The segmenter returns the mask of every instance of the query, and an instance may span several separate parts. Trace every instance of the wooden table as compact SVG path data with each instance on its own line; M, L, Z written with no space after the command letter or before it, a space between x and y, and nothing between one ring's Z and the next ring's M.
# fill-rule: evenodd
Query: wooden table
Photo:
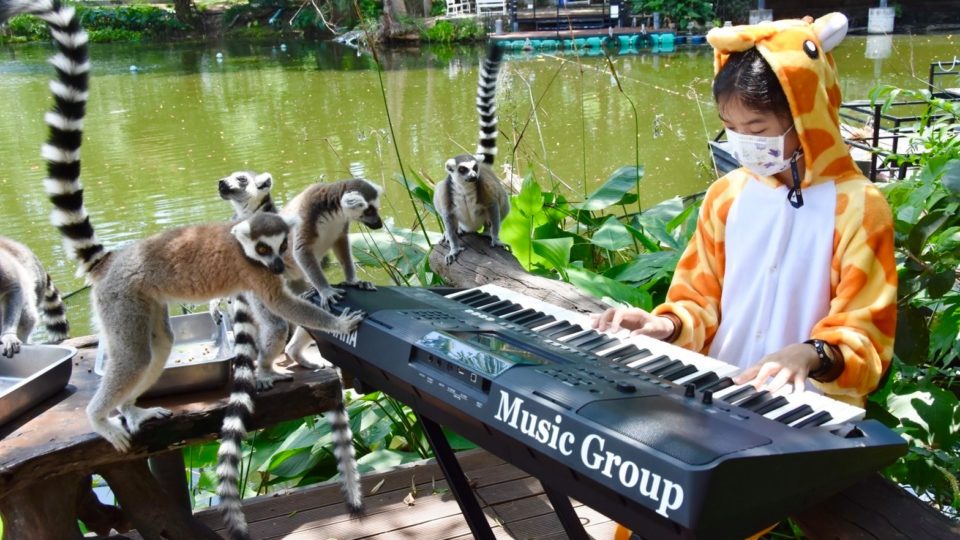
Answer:
M97 346L95 339L81 338L68 344L79 348L67 388L0 430L0 509L6 538L82 538L76 519L82 519L90 529L105 535L111 527L121 531L133 527L145 538L217 539L221 538L192 515L185 487L185 477L180 448L188 444L211 440L218 437L229 388L144 400L143 406L162 406L174 411L173 417L146 422L134 439L134 448L123 455L91 430L84 411L100 379L92 370ZM294 382L279 382L272 390L257 394L251 428L260 428L332 409L341 397L341 383L334 369L312 372L293 366ZM121 509L99 503L91 489L91 474L101 474L115 494Z

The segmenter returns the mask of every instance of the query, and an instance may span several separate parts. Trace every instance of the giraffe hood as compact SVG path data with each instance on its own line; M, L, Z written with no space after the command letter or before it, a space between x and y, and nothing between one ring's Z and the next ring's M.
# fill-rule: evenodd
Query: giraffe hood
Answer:
M725 64L731 53L744 51L756 47L778 77L790 106L796 130L802 145L806 170L800 186L805 187L825 181L841 181L861 174L841 136L839 126L839 109L841 97L835 63L830 51L836 47L847 33L847 17L839 13L832 13L814 20L809 17L799 20L786 20L712 29L706 36L715 52L715 73Z

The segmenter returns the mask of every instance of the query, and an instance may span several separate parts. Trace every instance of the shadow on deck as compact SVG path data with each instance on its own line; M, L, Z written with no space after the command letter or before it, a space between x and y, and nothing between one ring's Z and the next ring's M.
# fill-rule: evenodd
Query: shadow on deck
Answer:
M353 519L347 514L337 483L286 491L278 494L246 500L244 505L252 539L392 539L467 540L473 537L438 466L432 459L385 472L365 475L363 481L367 515L360 519ZM532 477L486 452L479 449L457 455L497 538L538 539L562 539L567 538L539 483ZM615 524L603 515L574 501L574 507L589 534L595 538L612 538ZM220 515L215 508L197 513L198 518L219 533L224 534ZM404 502L414 484L417 489L412 506Z

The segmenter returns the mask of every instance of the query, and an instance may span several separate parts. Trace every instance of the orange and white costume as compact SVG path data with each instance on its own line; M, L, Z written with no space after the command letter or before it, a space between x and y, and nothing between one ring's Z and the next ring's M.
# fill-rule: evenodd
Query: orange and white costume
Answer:
M892 358L895 329L897 280L891 212L882 194L860 173L840 135L838 111L841 100L834 61L829 51L845 36L847 25L844 15L830 14L815 20L788 20L710 30L707 39L715 50L715 71L719 71L731 53L756 47L775 72L787 98L802 147L806 170L801 183L804 205L795 209L787 200L788 188L773 177L761 177L742 167L711 184L703 203L695 234L679 262L665 303L654 309L655 314L673 313L683 324L674 343L745 368L788 345L816 337L838 347L846 365L840 377L829 383L811 382L829 396L858 405L874 390Z

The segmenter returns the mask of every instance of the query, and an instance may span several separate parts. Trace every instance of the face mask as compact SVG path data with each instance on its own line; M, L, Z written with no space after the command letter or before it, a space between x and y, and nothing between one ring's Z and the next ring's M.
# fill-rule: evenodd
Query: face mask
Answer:
M733 154L738 160L741 165L761 176L771 176L787 169L790 165L791 158L784 155L784 149L785 135L794 128L791 126L784 134L772 137L740 134L726 128L726 136L732 148Z

